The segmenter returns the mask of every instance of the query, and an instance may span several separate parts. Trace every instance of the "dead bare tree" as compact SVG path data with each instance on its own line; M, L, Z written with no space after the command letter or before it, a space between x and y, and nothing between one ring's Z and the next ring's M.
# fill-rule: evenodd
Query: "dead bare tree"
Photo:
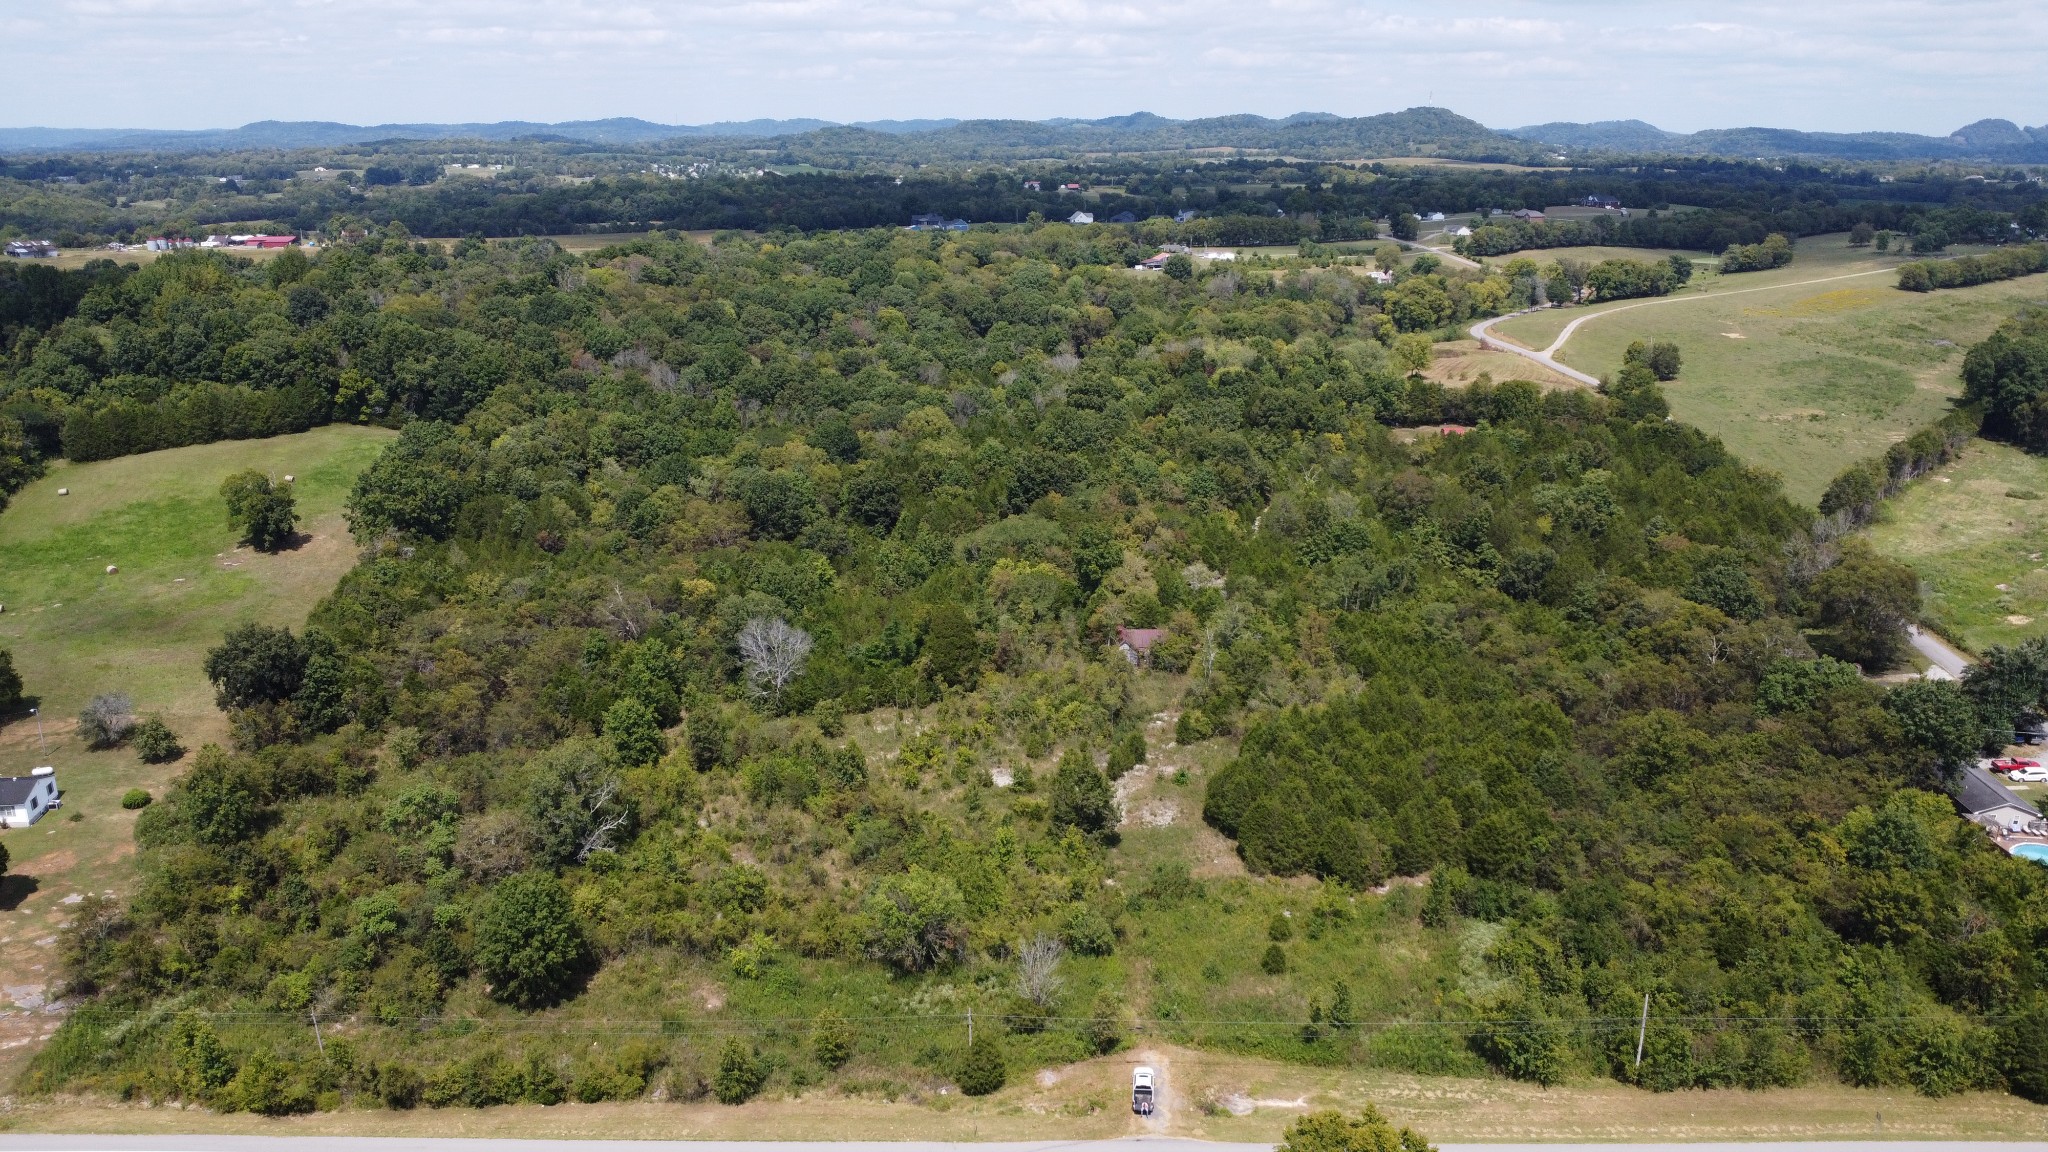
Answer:
M813 643L812 639L807 633L779 618L755 617L746 622L736 636L736 643L744 665L746 676L756 692L766 695L777 703L788 683L800 675Z
M1018 988L1021 996L1041 1009L1052 1008L1065 981L1057 974L1064 952L1064 945L1056 938L1041 934L1021 945L1018 954Z
M612 850L611 836L628 822L628 814L622 807L612 803L619 793L619 782L614 778L607 778L589 795L583 798L591 823L576 851L576 859L581 863L594 853Z

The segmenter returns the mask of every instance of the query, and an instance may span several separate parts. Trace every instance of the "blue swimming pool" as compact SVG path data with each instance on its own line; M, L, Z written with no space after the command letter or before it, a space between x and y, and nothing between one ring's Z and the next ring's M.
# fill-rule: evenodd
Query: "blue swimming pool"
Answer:
M2048 866L2048 844L2027 843L2014 846L2011 851L2013 855Z

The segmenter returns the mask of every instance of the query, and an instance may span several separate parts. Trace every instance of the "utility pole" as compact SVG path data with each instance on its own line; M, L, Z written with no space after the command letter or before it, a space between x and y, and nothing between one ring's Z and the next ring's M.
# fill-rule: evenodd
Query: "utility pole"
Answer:
M36 717L37 721L39 745L44 757L47 758L47 747L43 732L43 724L39 707L30 708L30 714Z
M974 1028L973 1013L971 1009L967 1013L969 1047L971 1048L973 1043L973 1032Z
M1638 1044L1635 1059L1635 1066L1639 1068L1643 1059L1650 995L1647 991L1644 996L1643 1006L1639 1030Z
M321 1037L319 1029L317 1014L317 1010L309 1012L317 1047L324 1059L324 1042Z

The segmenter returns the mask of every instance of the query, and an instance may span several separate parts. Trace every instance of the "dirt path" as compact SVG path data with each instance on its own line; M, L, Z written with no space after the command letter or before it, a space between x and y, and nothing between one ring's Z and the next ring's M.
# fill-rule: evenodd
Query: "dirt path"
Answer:
M1135 1117L1137 1131L1150 1135L1164 1135L1170 1131L1172 1117L1178 1102L1173 1078L1170 1071L1170 1062L1164 1053L1158 1050L1148 1048L1135 1051L1131 1058L1131 1067L1148 1066L1154 1070L1154 1112L1148 1117Z

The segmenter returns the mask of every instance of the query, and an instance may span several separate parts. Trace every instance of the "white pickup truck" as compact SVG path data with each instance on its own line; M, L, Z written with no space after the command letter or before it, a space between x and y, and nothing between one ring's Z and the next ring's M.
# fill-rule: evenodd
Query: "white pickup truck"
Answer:
M1154 1110L1155 1072L1150 1066L1137 1066L1133 1072L1132 1101L1132 1111L1139 1116L1150 1116Z

